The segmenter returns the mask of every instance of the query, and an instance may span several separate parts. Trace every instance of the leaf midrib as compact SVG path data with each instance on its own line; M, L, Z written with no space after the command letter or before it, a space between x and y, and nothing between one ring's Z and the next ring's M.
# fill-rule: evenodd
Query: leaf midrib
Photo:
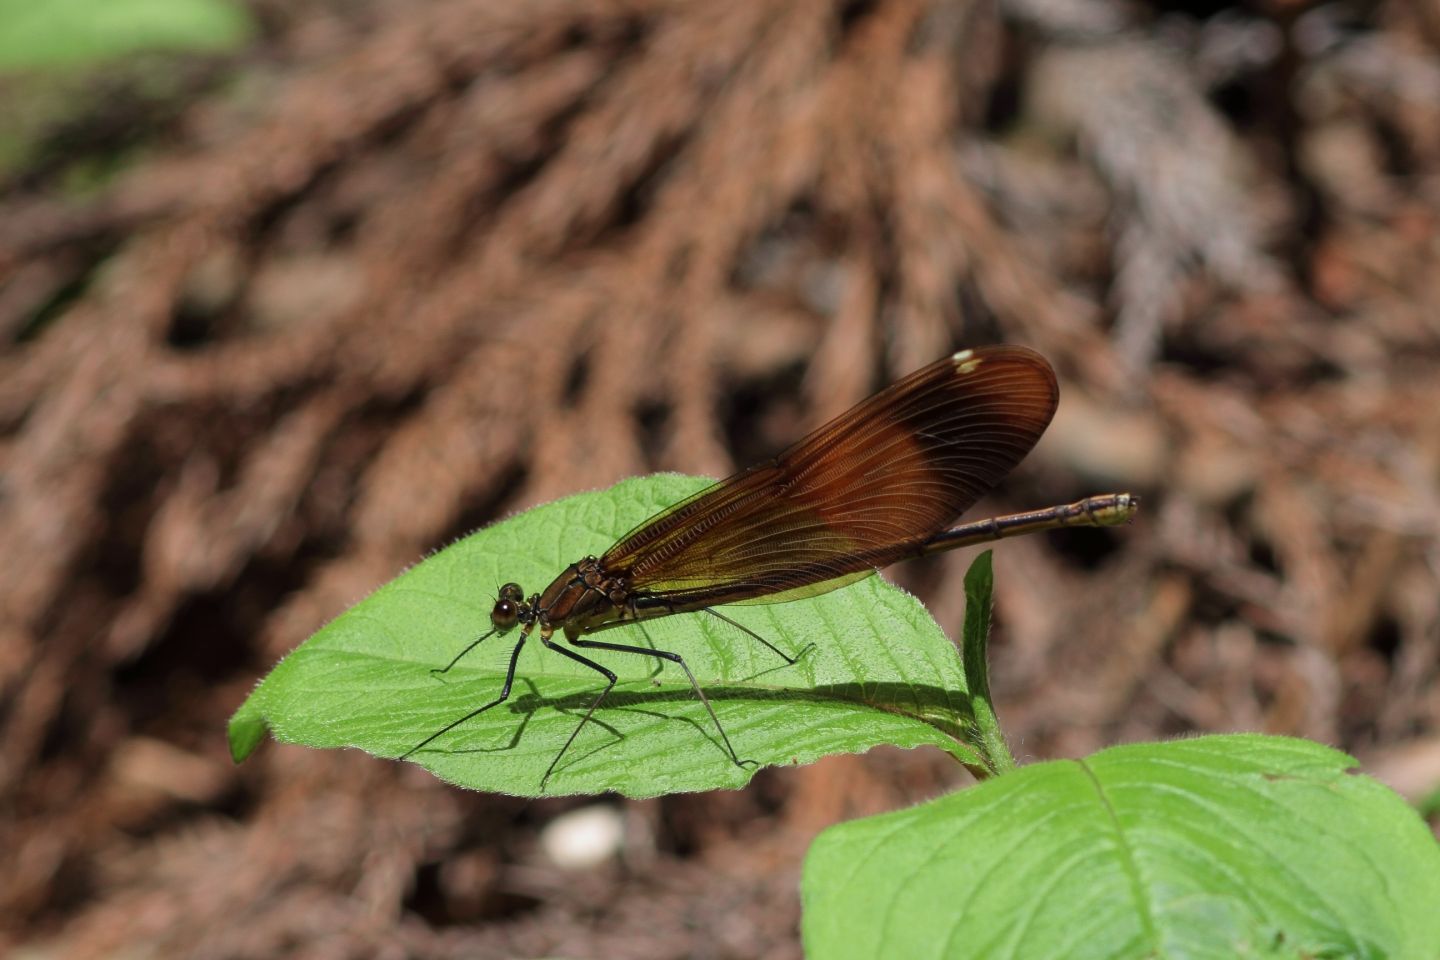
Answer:
M1140 919L1146 941L1150 944L1153 951L1152 956L1160 960L1168 956L1163 950L1153 910L1154 906L1146 895L1140 868L1126 832L1103 784L1086 759L1074 761L1090 783L1113 833L1118 857L1129 884L1136 911Z

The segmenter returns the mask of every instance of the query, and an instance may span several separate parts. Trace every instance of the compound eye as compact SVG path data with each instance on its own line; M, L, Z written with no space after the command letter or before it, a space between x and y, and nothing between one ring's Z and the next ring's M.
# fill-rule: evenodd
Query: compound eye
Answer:
M523 600L523 591L519 584L511 582L500 587L499 596L500 600L508 600L518 602Z
M493 626L501 630L505 630L514 626L518 621L520 609L518 604L511 600L502 597L494 606L491 617Z

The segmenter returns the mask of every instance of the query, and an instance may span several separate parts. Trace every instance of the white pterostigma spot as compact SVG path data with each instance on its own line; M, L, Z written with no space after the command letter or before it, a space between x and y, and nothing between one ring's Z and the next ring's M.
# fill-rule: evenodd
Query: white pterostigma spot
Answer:
M975 351L968 349L957 352L951 358L955 363L959 373L967 375L973 372L980 365L981 361L973 356Z

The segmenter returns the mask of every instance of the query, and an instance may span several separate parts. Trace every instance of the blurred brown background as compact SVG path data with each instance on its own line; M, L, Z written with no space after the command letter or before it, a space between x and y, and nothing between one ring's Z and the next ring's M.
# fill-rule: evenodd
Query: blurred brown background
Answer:
M251 0L249 39L225 52L129 56L67 82L62 108L32 119L33 143L4 172L0 233L0 946L26 957L798 957L798 869L807 841L826 824L915 802L966 782L938 753L883 751L759 775L747 791L645 801L504 798L460 793L416 769L352 753L268 746L240 769L228 760L223 724L266 668L326 620L435 546L524 506L660 468L718 475L770 453L888 381L956 347L1008 340L1036 346L1062 371L1062 409L1045 442L982 509L1017 509L1119 488L1143 494L1146 507L1131 528L1031 538L998 547L997 707L1023 760L1077 755L1117 742L1200 731L1265 730L1336 743L1417 802L1440 787L1440 234L1440 5L1433 1L1127 3L1109 0L796 2ZM541 843L555 817L598 802L616 812L624 834L614 855L582 870L557 866ZM891 570L956 634L967 554ZM7 109L36 105L26 78L0 82Z

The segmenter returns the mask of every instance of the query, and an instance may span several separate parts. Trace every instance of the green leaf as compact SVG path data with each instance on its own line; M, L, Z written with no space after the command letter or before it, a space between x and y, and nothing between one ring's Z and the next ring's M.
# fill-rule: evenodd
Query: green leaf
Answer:
M238 761L254 750L266 725L278 740L317 747L356 747L382 757L398 757L440 728L497 696L518 631L487 639L440 680L430 674L486 630L499 585L514 580L533 594L582 556L600 553L636 525L710 481L662 474L542 506L471 535L419 564L328 624L277 666L230 721L231 750ZM704 614L676 615L603 633L604 640L676 651L689 663L741 758L761 766L806 763L831 753L863 751L879 744L939 746L969 765L981 762L969 739L970 711L962 665L953 645L914 598L874 576L819 597L779 604L726 607L724 613L785 651L807 651L793 667L728 623ZM619 674L621 682L569 749L543 789L544 793L618 792L635 797L744 785L757 767L736 767L681 671L649 657L593 650L584 652ZM543 775L604 683L603 677L532 640L521 651L512 699L446 734L410 759L459 786L520 795L539 795Z
M991 697L988 681L988 643L993 602L992 550L985 550L973 561L965 576L966 611L962 637L962 657L965 673L969 681L976 729L976 740L988 771L997 774L1013 770L1017 766L1005 741Z
M229 49L243 42L253 30L248 16L241 4L219 0L0 0L0 71L80 66L110 60L135 52L159 50L212 51Z
M1083 760L1036 764L913 809L834 827L820 836L808 855L802 884L806 954L817 957L1158 958L1310 957L1440 958L1440 848L1416 815L1389 788L1352 772L1352 758L1312 742L1255 735L1232 735L1111 748Z

